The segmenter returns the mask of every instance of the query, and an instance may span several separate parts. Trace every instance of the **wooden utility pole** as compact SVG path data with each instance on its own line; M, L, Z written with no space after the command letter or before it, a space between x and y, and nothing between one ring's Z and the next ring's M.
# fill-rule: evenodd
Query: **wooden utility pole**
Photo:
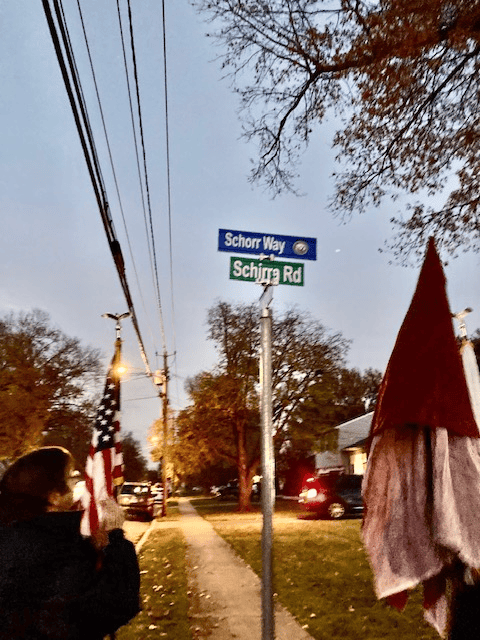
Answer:
M167 473L168 455L167 456L168 448L168 385L169 375L167 358L167 354L164 350L163 359L164 359L163 382L162 412L163 424L163 446L162 469L162 481L163 491L161 516L164 517L167 515L168 483Z

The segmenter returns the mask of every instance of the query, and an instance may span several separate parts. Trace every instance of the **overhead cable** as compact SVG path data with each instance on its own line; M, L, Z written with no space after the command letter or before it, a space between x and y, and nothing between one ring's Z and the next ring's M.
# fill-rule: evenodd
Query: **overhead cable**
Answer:
M128 246L134 272L140 297L145 314L148 319L148 314L137 270L125 216L112 154L104 115L94 67L84 20L80 2L80 0L77 0L77 4L86 48L96 94L101 119L107 148L113 177L114 181L120 210L122 218ZM149 323L149 326L152 342L155 342L151 328Z
M42 0L44 10L53 43L75 121L93 188L111 252L130 313L137 337L141 355L148 375L153 379L153 375L147 358L125 272L125 266L120 244L116 236L95 145L71 44L61 2L61 0L53 0L53 4L60 34L60 38L51 8L49 0Z
M154 280L154 267L150 236L148 225L143 181L140 163L137 137L130 82L130 78L125 47L125 41L122 22L120 6L119 0L117 0L117 11L122 49L127 87L127 91L129 102L130 115L132 128L136 161L142 205L144 219L148 253L153 278Z
M166 157L167 181L167 199L168 217L169 239L170 275L171 303L172 311L173 352L175 356L176 354L175 308L174 299L173 257L172 229L171 183L170 168L169 118L168 101L168 76L167 53L166 23L165 0L162 0L162 18L163 40L164 78L164 94L165 116ZM175 360L175 369L177 374L176 363L176 357Z
M151 204L146 156L146 150L144 137L139 84L138 73L136 59L134 35L130 0L127 0L129 21L131 49L137 100L138 114L140 135L143 154L144 170L144 175L147 198L147 206L149 214L151 239L154 264L155 286L156 286L157 300L163 343L164 352L166 352L166 342L160 291L157 261Z

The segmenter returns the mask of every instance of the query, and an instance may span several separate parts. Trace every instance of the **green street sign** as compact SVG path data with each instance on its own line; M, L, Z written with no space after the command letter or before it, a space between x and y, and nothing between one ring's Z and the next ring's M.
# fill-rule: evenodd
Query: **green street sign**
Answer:
M239 257L230 257L230 279L237 280L261 283L266 283L299 286L304 286L304 263L296 263L254 259Z

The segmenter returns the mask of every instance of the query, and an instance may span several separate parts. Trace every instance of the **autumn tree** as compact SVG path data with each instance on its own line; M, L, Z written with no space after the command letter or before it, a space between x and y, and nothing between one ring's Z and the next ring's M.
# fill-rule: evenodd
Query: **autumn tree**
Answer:
M300 404L292 418L290 429L291 449L298 454L305 453L319 446L324 440L323 436L332 432L334 428L340 424L360 416L375 408L376 400L382 377L382 372L371 368L362 373L356 368L340 368L324 375L309 388L309 393Z
M78 339L69 337L51 325L48 314L38 309L27 313L9 314L0 320L0 458L13 458L42 443L44 435L53 436L54 431L61 434L63 428L82 430L82 439L93 410L91 401L100 367L100 356L98 350L81 346Z
M172 452L175 443L176 421L176 413L170 408L167 408L168 420L165 430L163 416L151 424L148 437L148 441L150 446L150 461L158 463L158 477L163 480L164 474L163 472L165 468L165 478L168 483L168 477L173 483L177 477L181 479L181 467L180 462L178 471L174 465L174 456Z
M260 463L260 440L258 400L255 394L242 377L231 373L227 374L203 372L188 382L187 387L191 401L190 406L180 412L177 421L177 437L172 452L175 458L175 467L181 476L188 476L221 460L236 466L239 483L239 508L246 511L249 507L253 480Z
M223 67L239 96L246 140L256 140L259 152L250 178L266 183L274 192L293 188L299 157L314 134L315 127L332 114L338 127L334 140L340 162L332 208L343 218L401 194L414 194L414 198L435 195L442 204L433 208L412 200L405 218L394 220L400 229L391 247L399 254L407 250L423 253L427 237L434 234L438 246L454 253L459 247L480 249L479 131L480 95L477 82L480 58L480 1L472 0L192 0L194 4L214 26L213 35L221 46Z
M177 422L177 464L204 466L221 458L237 465L240 493L239 505L241 509L248 509L253 478L257 472L260 461L260 437L258 399L258 363L260 342L258 305L234 304L220 301L208 311L209 339L214 341L218 354L218 365L214 372L203 372L190 381L187 387L192 404L179 414ZM272 379L274 436L278 450L289 442L292 417L319 376L335 370L343 365L348 343L339 333L329 333L322 324L296 309L290 309L272 320Z
M100 398L88 398L76 403L73 407L63 406L52 410L49 415L48 422L44 431L42 445L48 446L50 445L61 446L70 451L75 459L77 470L83 469L91 446L93 427Z

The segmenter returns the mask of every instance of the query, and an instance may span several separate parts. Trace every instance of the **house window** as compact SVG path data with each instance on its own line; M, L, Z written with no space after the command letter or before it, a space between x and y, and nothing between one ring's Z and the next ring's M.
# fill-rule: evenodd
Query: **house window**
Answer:
M363 475L365 471L367 460L367 455L365 451L359 450L351 454L350 459L350 473L357 475Z

